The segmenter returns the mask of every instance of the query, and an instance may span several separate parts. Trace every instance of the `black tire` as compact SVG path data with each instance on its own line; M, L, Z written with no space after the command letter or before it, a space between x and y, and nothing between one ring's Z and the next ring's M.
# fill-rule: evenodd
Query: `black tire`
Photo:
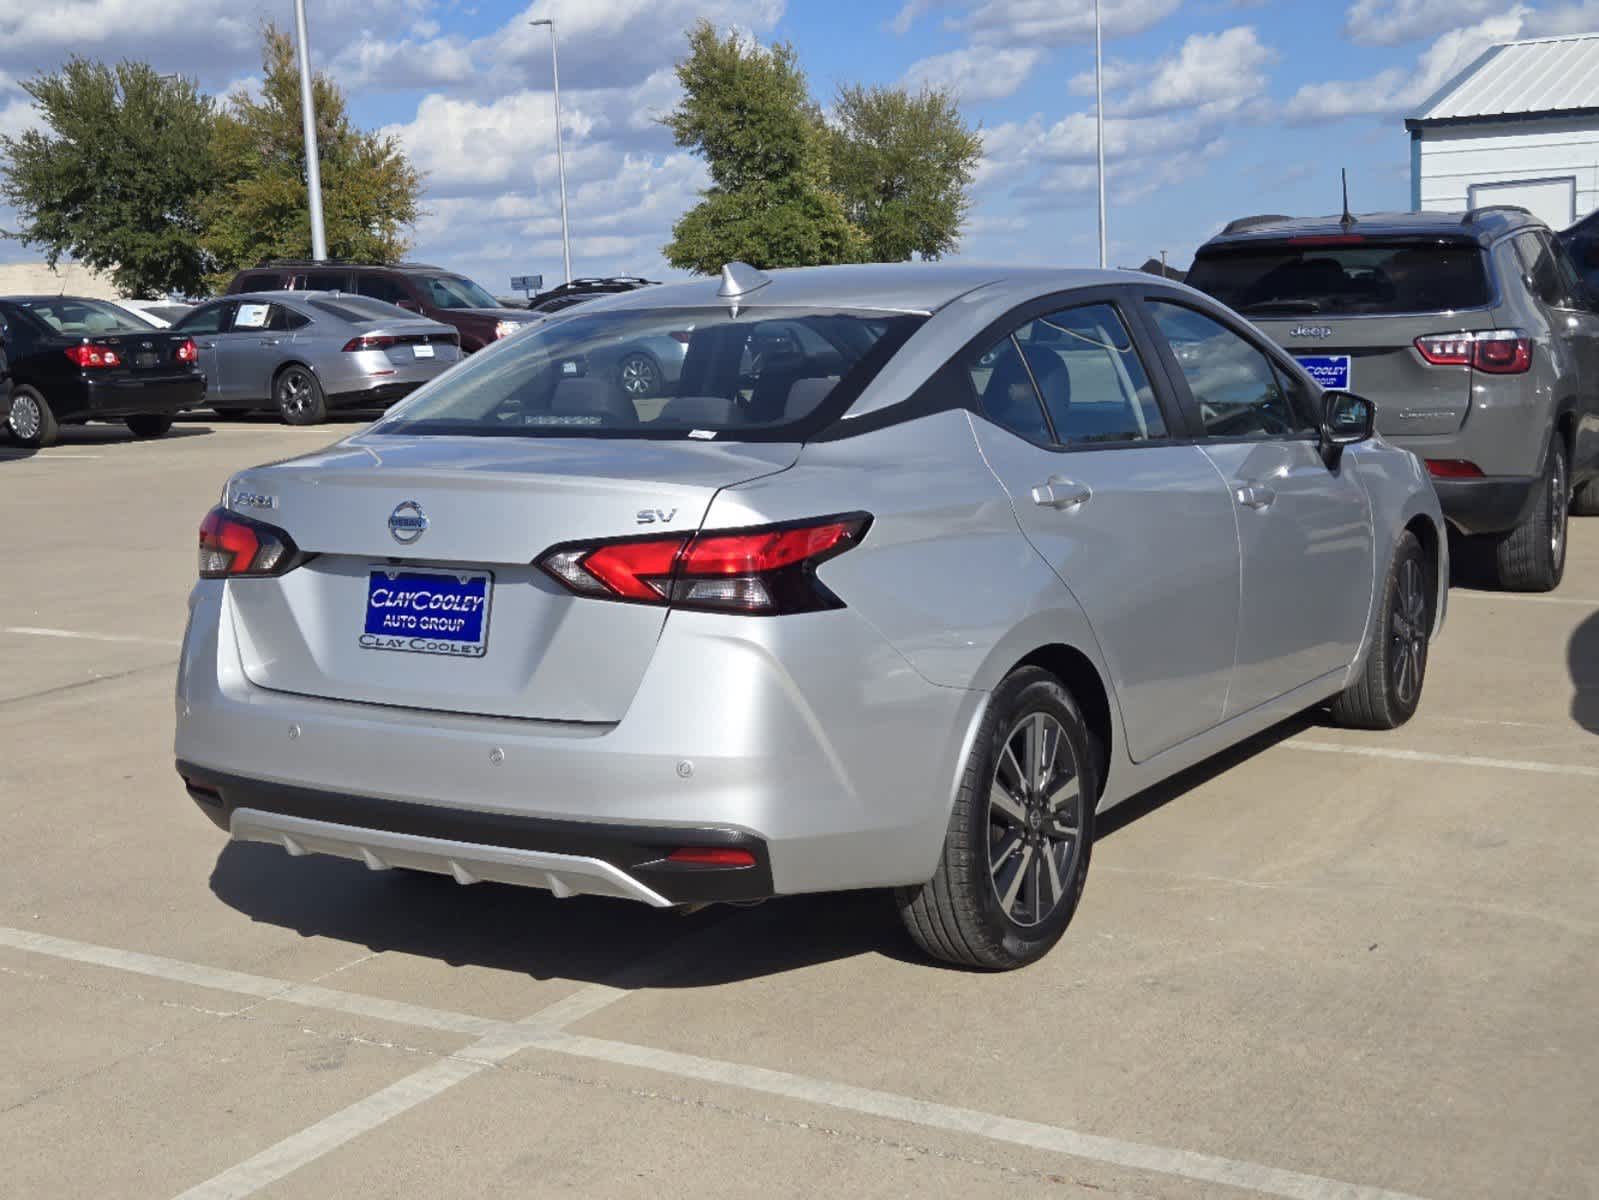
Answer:
M632 351L622 356L617 365L617 382L629 400L647 399L660 394L662 386L662 372L659 364L652 355L643 351Z
M1599 516L1599 480L1592 480L1580 486L1573 496L1570 511L1573 515L1584 516Z
M48 402L39 391L29 385L18 385L13 389L11 411L7 421L7 430L12 440L23 447L34 449L52 446L58 441L60 428Z
M1391 730L1405 724L1418 708L1424 683L1436 595L1435 569L1414 534L1407 531L1399 537L1386 577L1372 642L1361 675L1331 702L1332 715L1338 723L1350 728Z
M136 438L143 439L162 437L169 432L174 422L173 416L152 414L137 414L126 418L125 423Z
M949 822L944 848L932 880L918 887L895 889L896 900L910 936L929 955L952 963L991 970L1011 970L1039 960L1060 939L1075 913L1087 875L1093 840L1094 807L1099 796L1098 747L1071 695L1052 674L1029 666L1010 674L994 692L970 755ZM1050 767L1027 757L1029 743L1051 758ZM1021 758L1032 762L1024 781L1018 774Z
M289 425L304 426L323 423L327 418L327 403L321 385L314 373L300 364L290 364L279 371L273 382L273 397L282 420Z
M1515 529L1498 539L1494 546L1496 577L1499 586L1506 590L1533 592L1553 591L1561 583L1566 559L1567 523L1570 504L1568 467L1564 442L1557 434L1551 441L1545 456L1540 495L1527 519Z

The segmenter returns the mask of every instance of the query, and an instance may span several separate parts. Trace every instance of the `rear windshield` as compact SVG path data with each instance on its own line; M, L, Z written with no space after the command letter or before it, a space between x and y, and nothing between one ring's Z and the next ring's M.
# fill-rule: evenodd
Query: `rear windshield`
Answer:
M374 433L395 435L683 437L765 440L798 440L839 414L925 318L911 315L796 309L745 309L735 318L724 308L583 310L530 325L429 385L372 428Z
M19 305L39 318L54 331L70 335L86 335L128 332L147 332L151 325L118 306L99 301L58 298L45 301L24 301Z
M390 321L398 319L415 319L415 314L382 301L351 295L341 295L337 300L311 299L306 301L309 307L345 322L355 324L373 321Z
M1305 314L1395 314L1444 311L1483 307L1491 300L1482 251L1473 243L1410 239L1378 242L1281 242L1222 248L1199 255L1186 281L1244 315L1263 316Z

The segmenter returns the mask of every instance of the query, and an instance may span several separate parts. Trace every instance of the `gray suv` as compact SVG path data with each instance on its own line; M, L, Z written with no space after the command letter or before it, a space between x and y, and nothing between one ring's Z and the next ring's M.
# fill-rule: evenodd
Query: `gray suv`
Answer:
M1564 568L1567 512L1599 514L1599 317L1592 295L1547 227L1523 209L1504 206L1459 213L1432 212L1315 218L1263 216L1235 220L1200 249L1187 281L1245 315L1293 354L1325 388L1350 389L1376 402L1378 431L1426 462L1450 525L1480 542L1502 588L1546 592L1559 584Z

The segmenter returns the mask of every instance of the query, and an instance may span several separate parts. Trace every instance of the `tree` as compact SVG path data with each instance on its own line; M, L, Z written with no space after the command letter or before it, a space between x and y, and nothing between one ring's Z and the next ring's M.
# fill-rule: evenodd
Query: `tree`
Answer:
M841 199L829 188L827 134L790 44L761 47L734 33L721 38L709 22L701 21L689 34L689 55L676 68L685 96L663 121L672 131L678 146L691 149L705 159L713 182L699 203L677 222L664 256L675 267L713 274L727 261L740 260L760 268L863 261L868 251L863 233L847 218Z
M111 275L119 289L131 295L199 292L209 266L201 241L201 208L214 180L210 150L215 105L191 81L161 76L147 64L124 62L114 67L74 57L56 73L43 73L22 85L35 102L47 127L0 139L0 195L17 210L21 227L4 235L43 249L52 267L64 254Z
M905 261L915 255L934 260L957 249L961 224L971 205L966 191L981 153L981 138L962 121L953 92L928 87L913 95L902 87L842 87L837 94L829 137L831 183L843 199L847 216L866 233L873 261Z
M294 48L289 36L270 24L264 28L263 81L260 98L236 91L217 118L212 147L220 181L203 206L205 247L215 262L219 280L266 257L310 257L311 245L305 151ZM393 138L355 128L349 119L341 91L320 72L313 77L325 228L329 257L376 263L396 261L410 245L406 232L417 218L421 178Z

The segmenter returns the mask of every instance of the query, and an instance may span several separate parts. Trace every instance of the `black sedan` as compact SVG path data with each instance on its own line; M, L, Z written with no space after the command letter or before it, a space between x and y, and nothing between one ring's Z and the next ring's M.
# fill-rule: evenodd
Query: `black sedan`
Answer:
M54 444L61 425L97 420L123 421L136 437L158 437L169 431L177 412L203 405L207 380L199 366L197 347L185 334L152 328L118 306L99 300L62 296L0 297L0 318L5 324L4 342L11 373L11 406L5 427L14 441L31 448Z

